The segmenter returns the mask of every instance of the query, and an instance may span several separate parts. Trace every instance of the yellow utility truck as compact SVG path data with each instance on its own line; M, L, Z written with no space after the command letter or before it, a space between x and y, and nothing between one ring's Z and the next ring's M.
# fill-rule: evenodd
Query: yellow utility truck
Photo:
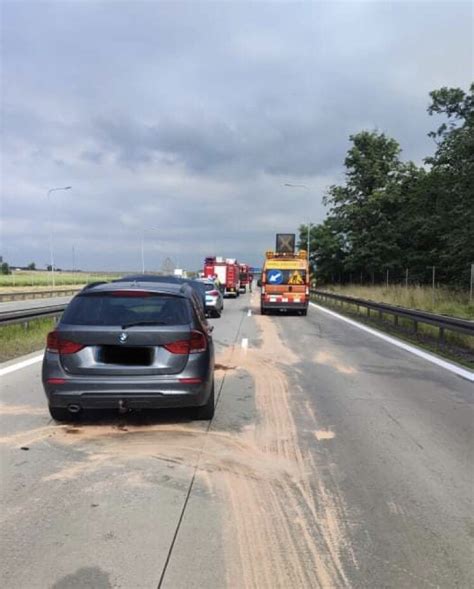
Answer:
M265 314L273 310L282 311L293 311L306 316L309 302L309 287L310 283L309 268L307 252L303 249L296 253L294 248L295 238L294 234L277 234L277 246L276 251L267 251L264 262L261 281L261 313Z

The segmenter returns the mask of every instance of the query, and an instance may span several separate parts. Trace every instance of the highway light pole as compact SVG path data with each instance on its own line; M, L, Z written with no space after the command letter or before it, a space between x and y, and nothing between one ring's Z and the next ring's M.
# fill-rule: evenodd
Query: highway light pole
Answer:
M310 266L310 233L312 224L309 220L308 224L307 233L307 249L308 263ZM302 188L308 191L310 191L310 189L307 185L303 184L299 184L285 183L284 185L285 187L296 188Z
M51 201L51 197L50 196L52 192L64 190L69 190L73 187L69 186L64 187L58 187L49 189L47 193L47 197L49 205L50 219L49 237L50 253L50 259L52 282L52 287L55 287L54 259L53 236L53 213Z

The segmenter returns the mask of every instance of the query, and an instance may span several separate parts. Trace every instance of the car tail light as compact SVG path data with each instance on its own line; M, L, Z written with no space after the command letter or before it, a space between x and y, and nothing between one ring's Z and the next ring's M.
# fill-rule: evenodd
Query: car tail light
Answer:
M196 330L192 330L190 339L186 340L178 340L164 345L164 348L172 354L191 354L203 352L207 349L207 340L205 336L202 332Z
M190 340L177 340L179 341L172 342L164 345L164 348L168 351L173 354L188 354L190 350Z
M198 331L191 331L190 349L189 353L193 354L194 353L198 353L206 351L207 347L207 338L202 332Z
M48 334L47 339L47 351L61 354L62 355L68 355L76 353L85 347L83 344L66 339L62 339L57 331L53 331Z
M48 384L57 384L55 385L65 384L66 382L67 381L63 378L51 378L47 379L47 381Z
M219 291L217 290L212 290L207 293L212 296L217 296L219 295Z
M306 290L305 292L306 296L309 296L310 291L308 286L306 286Z

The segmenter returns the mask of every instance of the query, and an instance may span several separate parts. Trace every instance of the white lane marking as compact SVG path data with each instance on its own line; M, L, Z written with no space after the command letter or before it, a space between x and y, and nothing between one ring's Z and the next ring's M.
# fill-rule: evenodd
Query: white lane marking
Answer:
M248 338L242 338L241 346L243 349L247 349L248 347Z
M247 315L249 318L252 314L252 313L251 309L249 309Z
M337 318L396 346L422 358L474 383L474 372L456 365L404 342L370 328L364 325L314 303L310 302L309 304L317 309Z
M25 360L0 369L0 376L2 376L29 366L39 362L43 360L43 354Z

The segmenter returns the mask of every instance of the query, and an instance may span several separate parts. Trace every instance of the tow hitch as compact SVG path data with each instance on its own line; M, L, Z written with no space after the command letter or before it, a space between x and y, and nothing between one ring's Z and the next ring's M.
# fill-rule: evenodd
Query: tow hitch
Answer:
M120 414L124 414L128 412L129 410L129 408L127 406L125 401L121 399L118 403L119 412Z

